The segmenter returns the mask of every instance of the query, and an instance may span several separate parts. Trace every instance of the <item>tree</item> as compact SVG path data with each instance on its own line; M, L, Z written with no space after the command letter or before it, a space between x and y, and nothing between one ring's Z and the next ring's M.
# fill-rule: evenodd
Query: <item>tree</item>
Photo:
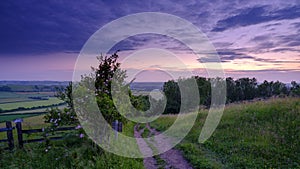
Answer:
M291 88L291 96L300 96L300 85L295 82L297 81L292 81L291 84L292 85Z
M274 83L273 82L272 89L272 95L278 96L281 95L287 95L287 88L285 84L281 82L277 81Z
M102 114L106 120L110 123L115 120L126 121L118 112L114 104L112 99L111 86L113 77L116 76L120 83L123 84L126 77L126 72L120 69L120 63L117 62L118 56L116 52L110 56L102 56L96 58L99 60L99 66L96 68L91 67L95 74L82 76L82 78L79 84L74 84L70 83L66 88L57 88L57 92L56 96L62 100L66 102L67 106L63 111L56 109L50 109L45 117L45 122L52 123L56 126L61 125L72 123L78 123L77 117L74 109L72 89L75 87L77 93L83 93L79 96L85 96L84 90L80 90L80 85L84 86L90 89L95 89L95 95L97 104Z
M200 104L202 105L206 105L207 107L210 103L211 88L211 84L209 80L209 79L202 77L195 76L197 77L195 77L198 87L198 88L200 99Z
M65 88L57 88L57 92L55 96L64 101L65 102L66 102L67 107L62 110L61 110L57 108L52 108L47 110L47 113L44 117L46 123L48 123L52 124L53 127L57 127L62 125L79 124L79 122L77 118L75 110L74 111L72 92L72 82L70 82L68 86Z
M164 83L163 87L163 91L166 97L167 101L167 102L164 114L165 113L178 113L180 112L181 98L179 87L177 83L173 80L169 80L169 81Z
M95 86L96 92L95 90L97 104L102 114L106 120L110 123L114 121L114 120L125 121L125 119L118 111L114 105L112 97L112 90L111 92L112 83L113 79L117 80L121 87L127 88L127 89L129 93L129 85L125 84L126 73L127 72L120 69L120 63L116 61L119 57L116 52L110 56L104 56L102 55L98 57L99 62L99 66L96 68L92 68L92 69L95 73Z
M269 82L265 80L264 82L259 85L258 86L258 96L265 98L273 96L272 95L272 90L271 86L273 85L273 82Z

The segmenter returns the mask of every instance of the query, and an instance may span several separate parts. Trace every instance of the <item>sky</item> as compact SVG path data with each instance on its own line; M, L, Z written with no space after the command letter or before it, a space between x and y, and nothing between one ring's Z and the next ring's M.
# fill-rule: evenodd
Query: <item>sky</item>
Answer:
M70 81L72 77L76 60L82 48L88 39L99 29L112 21L124 16L142 12L160 12L174 15L189 21L201 30L215 48L220 58L226 76L237 78L246 77L255 77L261 82L265 80L278 80L283 82L300 81L300 2L296 0L275 0L269 1L257 0L249 1L237 0L225 1L221 0L193 1L176 1L172 0L156 1L129 1L119 0L99 1L101 0L87 1L52 0L47 1L29 0L2 0L0 4L0 80L47 80ZM130 37L118 43L110 51L120 50L119 55L122 61L141 49L156 48L164 49L176 54L183 62L190 71L199 76L208 76L202 64L211 61L207 60L199 60L186 46L176 39L156 34L143 34ZM141 71L137 77L137 81L163 81L170 76L162 71L166 66L167 60L156 61L160 58L148 55L143 57L150 64L149 69ZM123 69L137 69L139 64L124 64ZM175 65L168 65L169 71L184 71Z

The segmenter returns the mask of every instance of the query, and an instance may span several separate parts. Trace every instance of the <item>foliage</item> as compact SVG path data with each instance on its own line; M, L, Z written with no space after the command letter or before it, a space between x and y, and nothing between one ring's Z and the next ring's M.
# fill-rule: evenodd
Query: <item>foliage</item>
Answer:
M265 80L262 84L258 84L256 78L242 78L234 80L232 77L226 78L226 83L227 103L229 103L248 100L252 100L256 98L262 98L264 99L272 97L284 97L289 96L300 97L300 85L295 82L296 81L291 82L292 87L289 87L285 84L281 82L277 81L275 82L271 81L269 82ZM183 80L187 81L191 78L186 79L179 79L177 82L173 80L168 81L164 83L163 90L167 98L167 103L165 113L178 113L180 109L181 102L181 98L180 91L178 86L178 82ZM218 78L207 78L195 76L196 77L190 77L196 79L198 87L200 98L200 105L205 105L203 106L209 107L211 100L211 88L212 82L218 80Z
M294 81L292 81L291 84L292 84L291 91L291 95L294 96L300 96L300 84L298 84Z
M95 74L95 86L96 100L99 108L106 121L110 123L114 121L114 120L125 121L125 118L119 113L114 105L112 98L112 93L111 89L112 85L112 81L114 78L118 82L120 86L127 88L129 92L129 90L128 86L124 84L126 76L126 72L120 69L120 64L117 60L119 56L115 53L110 56L106 56L100 55L102 56L98 57L99 62L99 66L96 68L91 68L94 70Z
M141 95L137 96L133 95L130 95L130 100L133 106L138 110L145 111L149 109L150 107L149 96L145 96Z
M74 110L72 95L72 83L70 82L68 86L64 89L58 89L56 96L62 100L67 103L67 107L62 110L61 110L57 108L52 108L47 110L47 113L44 118L46 123L50 123L52 127L62 126L66 125L79 124L76 114Z
M164 83L163 90L164 93L167 99L167 104L165 109L165 113L178 113L180 110L181 101L181 97L179 87L177 83L173 80L171 80L169 81Z
M80 82L80 84L92 89L95 89L95 94L97 103L100 110L105 119L110 123L115 120L125 121L123 117L119 114L113 103L111 90L112 80L114 78L118 79L120 84L124 85L124 80L126 77L126 72L121 70L120 69L120 63L117 62L118 56L116 52L110 56L102 56L98 57L99 62L99 66L95 68L91 67L95 74L88 76L83 76ZM66 125L79 123L74 109L72 91L72 83L68 83L70 84L65 88L58 88L58 92L57 92L56 96L62 100L67 103L67 108L62 111L57 109L53 109L49 110L47 115L45 116L46 122L51 123L57 126L62 125ZM89 85L94 85L93 87L89 87Z

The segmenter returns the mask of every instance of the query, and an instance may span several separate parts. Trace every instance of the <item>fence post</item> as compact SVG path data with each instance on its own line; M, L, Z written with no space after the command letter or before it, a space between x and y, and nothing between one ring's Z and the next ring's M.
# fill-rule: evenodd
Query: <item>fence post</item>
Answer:
M22 130L22 126L21 122L17 122L16 125L17 130L18 138L19 147L22 148L23 148L23 139Z
M121 132L122 132L122 122L119 122L118 127L118 131Z
M9 121L6 122L6 127L7 129L11 129L12 130L8 130L7 133L8 145L10 150L12 150L14 147L13 130L12 132L13 127L12 129L12 123Z
M118 120L116 120L114 124L114 127L113 127L115 130L115 137L117 140L118 136Z

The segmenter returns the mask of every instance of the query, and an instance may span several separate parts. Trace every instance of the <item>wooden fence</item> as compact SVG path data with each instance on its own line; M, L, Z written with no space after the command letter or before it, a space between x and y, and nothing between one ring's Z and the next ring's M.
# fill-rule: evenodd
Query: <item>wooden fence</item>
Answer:
M6 128L0 128L0 132L6 132L7 134L7 139L0 140L0 142L6 142L8 143L8 147L11 151L14 147L14 145L13 130L16 128L19 148L23 148L24 144L28 143L37 142L42 142L46 140L59 140L64 138L60 136L43 137L43 138L34 139L30 139L24 140L23 138L23 134L41 133L44 132L44 129L37 129L23 130L22 127L22 123L20 122L16 122L16 126L17 127L12 127L12 123L9 121L7 121L6 124ZM116 121L112 123L112 127L116 132L122 132L122 124L123 123ZM59 127L61 128L57 128L53 131L63 131L74 130L77 128L75 127Z
M22 127L22 123L17 121L16 126L18 138L18 142L19 148L23 148L23 145L26 143L38 142L42 142L46 140L46 137L37 139L33 139L25 140L23 138L23 134L27 134L38 133L44 132L43 129L39 129L23 130ZM63 127L59 128L56 128L55 131L62 131L75 130L75 127ZM62 137L56 137L55 136L47 138L50 140L59 140L64 138Z
M6 142L8 143L8 147L9 149L13 149L14 147L13 131L14 127L13 129L12 124L10 121L7 121L6 124L6 128L0 128L0 132L6 132L7 134L7 139L4 139L0 140L0 142Z

